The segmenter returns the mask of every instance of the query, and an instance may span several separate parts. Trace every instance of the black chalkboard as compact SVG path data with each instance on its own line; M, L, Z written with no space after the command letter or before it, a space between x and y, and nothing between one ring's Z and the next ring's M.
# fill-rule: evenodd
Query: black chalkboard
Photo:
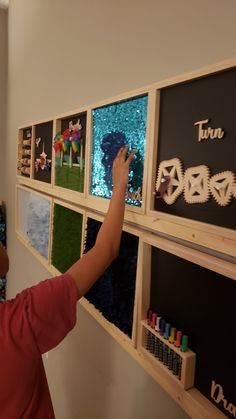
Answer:
M176 85L161 89L160 96L160 107L159 130L157 162L157 170L161 161L177 157L182 161L184 171L188 168L200 165L205 165L209 167L211 176L224 171L231 171L236 174L236 121L235 114L236 92L236 69L234 68ZM186 203L182 193L172 205L166 204L163 199L156 199L154 209L163 212L207 223L230 228L236 228L236 199L233 199L229 205L222 207L211 196L208 202L191 204ZM209 119L208 127L217 128L221 127L225 132L223 139L209 139L198 142L198 127L193 124L204 119Z
M196 366L195 387L214 403L211 397L211 384L212 380L221 385L224 391L225 398L236 407L235 381L236 373L236 359L235 355L236 333L235 325L236 311L235 299L236 291L236 281L230 279L212 271L157 248L152 247L151 281L150 307L174 326L189 336L189 348L196 353ZM227 412L223 407L223 403L221 402L217 405L227 416ZM228 417L234 417L230 413Z
M34 166L34 179L47 183L51 183L51 173L52 147L53 125L53 121L46 122L36 125L35 130L35 157L33 162ZM37 172L35 164L36 159L40 159L40 156L43 151L47 154L46 159L50 160L50 167L41 171L40 166ZM40 142L36 145L36 139L41 138Z

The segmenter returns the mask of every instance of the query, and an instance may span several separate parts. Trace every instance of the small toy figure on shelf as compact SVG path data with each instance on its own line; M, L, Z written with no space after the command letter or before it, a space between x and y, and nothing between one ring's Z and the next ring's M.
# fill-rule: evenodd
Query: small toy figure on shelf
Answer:
M43 145L43 150L41 154L39 159L36 159L35 163L35 167L36 173L40 170L38 169L43 170L50 171L51 169L51 160L47 159L47 155L44 150L44 143Z

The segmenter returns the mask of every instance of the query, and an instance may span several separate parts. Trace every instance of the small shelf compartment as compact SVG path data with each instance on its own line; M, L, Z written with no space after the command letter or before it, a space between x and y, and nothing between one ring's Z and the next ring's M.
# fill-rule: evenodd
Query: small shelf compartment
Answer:
M137 265L139 242L139 238L135 230L124 227L122 234L119 254L116 259L106 270L87 293L85 297L94 308L101 313L106 320L117 328L121 332L134 342L136 330L136 295L138 286L136 278L137 274ZM87 217L85 238L84 247L84 253L87 253L93 246L102 223L102 219L95 214L89 213Z
M52 149L53 127L53 121L48 121L35 125L34 128L33 152L34 156L33 177L35 180L46 183L51 184L51 179L52 157Z
M81 254L82 237L83 231L84 214L83 210L77 207L70 205L58 200L53 200L53 209L52 232L51 265L54 270L56 269L58 273L63 273L68 269L80 258Z
M83 193L84 191L85 165L86 139L87 113L88 112L84 111L76 114L64 117L56 120L56 134L54 138L55 173L54 185L59 187L64 188L78 192Z
M112 189L112 167L113 161L121 147L129 144L131 149L135 148L137 150L132 164L131 162L128 186L126 197L126 203L133 207L142 207L143 199L143 187L144 165L146 146L147 116L148 105L148 93L142 95L111 103L92 109L92 141L90 187L89 193L93 196L111 199Z
M16 229L18 236L21 240L40 260L44 265L48 266L50 250L50 239L51 217L52 199L28 188L21 186L17 186L16 192L17 196L17 206L16 223L17 221Z
M177 384L181 384L186 391L193 387L225 414L225 409L223 403L217 402L216 389L223 388L228 400L234 401L234 376L235 364L234 347L236 339L236 334L230 319L234 318L235 308L234 302L236 289L236 268L234 263L228 262L185 246L145 232L142 238L141 249L142 276L141 287L142 302L140 303L138 349L154 368L163 370ZM179 331L188 336L190 350L183 352L163 337L163 334L154 329L156 325L147 324L147 314L149 310L163 318L168 325L172 325ZM176 357L176 362L181 361L182 367L175 366L173 375L168 366L168 354L171 348L180 358ZM224 338L219 338L219 334L222 329ZM194 374L195 356L196 358L196 366ZM165 359L164 357L163 348L165 348Z
M30 126L28 127L22 128L19 130L18 137L18 146L17 167L17 175L29 178L31 177L32 163L32 127Z

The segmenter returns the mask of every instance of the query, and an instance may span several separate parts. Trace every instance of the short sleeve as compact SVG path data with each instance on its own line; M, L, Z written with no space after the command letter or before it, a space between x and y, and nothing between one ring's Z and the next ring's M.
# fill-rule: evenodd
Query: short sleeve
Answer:
M36 344L40 353L42 354L57 346L75 325L76 321L76 309L77 301L79 297L77 288L73 279L67 274L65 274L60 276L45 280L25 291L26 294L25 299L27 318Z

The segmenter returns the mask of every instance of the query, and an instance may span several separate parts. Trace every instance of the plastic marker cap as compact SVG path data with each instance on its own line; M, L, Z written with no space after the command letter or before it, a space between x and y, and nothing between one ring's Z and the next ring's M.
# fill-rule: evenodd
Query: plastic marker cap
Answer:
M164 333L165 329L165 325L166 323L164 319L161 319L160 324L160 331L161 337Z
M176 328L175 327L171 327L170 332L169 341L170 343L174 343L175 339Z
M151 322L150 324L152 328L155 328L156 321L157 315L157 313L152 313Z
M181 343L182 332L181 331L177 331L176 335L176 339L174 343L174 344L176 347L180 347Z
M188 350L188 337L187 335L183 335L182 339L181 350L182 351L184 352Z
M152 315L152 311L150 308L147 313L147 322L150 326L151 322Z
M161 316L158 316L156 320L156 325L155 329L158 331L160 331L160 326Z
M166 323L165 327L164 338L167 339L169 338L170 328L170 324L168 323Z

